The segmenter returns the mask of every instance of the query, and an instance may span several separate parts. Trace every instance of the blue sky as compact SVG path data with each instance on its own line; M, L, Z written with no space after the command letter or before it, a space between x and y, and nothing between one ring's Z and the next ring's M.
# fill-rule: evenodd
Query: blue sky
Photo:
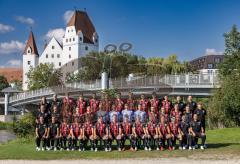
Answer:
M176 53L181 60L189 60L202 55L208 53L220 52L224 51L224 42L223 33L229 31L233 24L239 25L240 19L240 1L236 0L40 0L36 1L24 0L0 0L0 66L17 66L21 63L24 44L28 37L30 26L32 27L40 54L43 48L44 40L49 39L46 35L51 36L51 31L59 32L65 28L64 13L69 10L74 10L75 7L80 10L86 9L95 26L100 38L100 50L108 43L120 44L122 42L129 42L133 44L133 48L130 52L147 57L158 56L163 57Z

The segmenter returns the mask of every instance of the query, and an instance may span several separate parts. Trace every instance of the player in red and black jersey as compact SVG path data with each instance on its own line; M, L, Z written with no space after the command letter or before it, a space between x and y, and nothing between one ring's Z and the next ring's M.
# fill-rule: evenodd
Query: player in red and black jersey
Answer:
M160 102L157 97L156 93L154 92L152 95L152 99L150 101L151 108L152 107L154 108L154 112L157 116L159 111Z
M86 126L82 123L81 122L79 128L80 132L79 137L78 136L79 142L79 151L85 151L86 146L87 142L87 138L85 134L85 127L83 126Z
M96 98L96 93L94 93L93 92L92 97L89 102L89 104L93 113L96 113L98 111L99 103L100 103Z
M122 111L124 107L124 103L121 98L121 94L119 93L118 93L115 100L115 106L117 111L120 112Z
M149 103L148 99L146 99L144 94L141 94L141 98L138 102L139 105L141 105L141 111L145 111L148 116L148 113Z
M71 118L72 120L73 111L75 106L75 102L73 98L69 97L69 95L67 92L66 95L63 99L62 102L62 112L61 110L62 114L62 118L63 117L68 119L68 121L72 121Z
M161 104L164 109L165 107L165 112L166 114L170 114L172 108L172 104L170 100L169 101L168 96L164 96L164 99L162 100L162 104Z
M103 120L102 116L99 116L98 120L95 126L96 126L96 132L99 140L104 142L104 147L105 151L109 151L109 145L108 141L109 143L108 136L106 134L107 129L106 125L103 121Z
M131 122L129 122L129 120L128 116L126 116L123 123L123 130L124 134L123 143L123 147L125 147L125 141L128 139L130 142L131 147L130 148L131 151L135 150L136 144L136 135L133 134L133 128Z
M94 150L96 150L97 152L96 145L97 147L96 142L96 138L97 140L96 135L96 129L90 121L89 119L86 119L86 121L84 125L85 133L86 137L90 142L92 152Z
M133 93L131 92L129 92L127 101L126 102L127 106L128 105L129 110L135 111L136 109L136 103L137 103L133 96Z
M70 134L71 126L71 125L67 123L67 118L65 118L64 117L63 122L60 126L60 130L61 146L61 150L63 149L67 149L68 151L72 148L71 147L72 142ZM67 140L68 142L68 147L67 144Z
M173 109L172 110L170 114L170 117L173 118L174 116L175 120L176 121L180 122L181 120L182 113L179 111L179 107L178 104L175 104Z
M148 147L149 147L148 150L151 151L151 150L155 145L156 141L158 141L158 137L159 138L157 134L157 130L158 126L156 123L154 118L152 117L150 117L147 126L148 133L150 136L149 140L150 140ZM157 149L159 149L158 146Z
M161 117L160 120L158 127L159 142L160 150L164 150L165 144L166 139L168 143L168 147L170 151L171 150L172 144L171 138L171 134L169 126L167 122L166 122L164 117Z
M84 99L82 94L81 94L78 99L77 104L78 109L79 111L78 112L80 116L80 117L86 113L87 103Z
M80 128L81 126L78 122L78 117L76 117L75 116L74 121L71 126L70 134L72 139L73 144L72 145L72 150L73 150L77 149L77 145L80 134Z
M141 141L144 140L144 132L143 128L144 128L141 122L139 117L137 117L134 124L132 125L135 127L136 137L137 135L136 142L136 147L139 148L141 147Z
M169 127L171 132L172 144L172 149L174 150L176 145L176 141L178 138L179 142L179 145L182 145L182 137L180 133L179 124L178 119L177 121L175 117L172 117L171 120L170 124L169 122Z
M117 123L117 118L116 114L113 118L113 120L110 125L111 134L114 140L115 139L117 141L118 151L122 151L123 147L122 141L124 136L122 127L120 123L118 121Z

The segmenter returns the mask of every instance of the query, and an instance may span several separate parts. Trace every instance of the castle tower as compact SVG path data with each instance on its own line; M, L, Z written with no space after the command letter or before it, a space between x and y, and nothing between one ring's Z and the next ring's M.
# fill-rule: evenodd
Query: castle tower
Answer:
M28 90L28 81L27 74L31 67L35 68L38 64L39 56L37 48L35 41L34 36L32 31L30 31L30 33L26 46L24 50L23 57L23 90Z
M71 72L76 71L79 67L79 61L78 63L77 59L85 55L92 51L98 51L99 49L99 43L98 45L99 40L98 35L93 24L92 23L89 17L85 11L80 11L76 10L71 18L68 23L66 28L64 37L63 38L63 65L66 64L67 72Z

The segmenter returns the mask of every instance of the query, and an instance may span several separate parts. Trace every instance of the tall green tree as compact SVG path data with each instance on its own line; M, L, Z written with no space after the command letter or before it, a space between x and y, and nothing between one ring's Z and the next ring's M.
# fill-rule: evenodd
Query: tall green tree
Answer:
M60 70L54 68L52 64L44 64L40 63L36 68L32 68L32 66L27 74L27 76L29 80L28 84L29 90L33 90L42 88L54 86L63 84L62 83L62 79L61 81L62 74Z
M9 86L9 84L6 78L7 77L5 77L1 75L0 76L0 91L5 88ZM1 96L3 96L3 93L0 93Z
M240 35L235 24L230 32L224 34L225 42L225 48L224 59L223 63L219 66L220 78L221 84L220 82L221 87L215 91L211 102L210 101L209 112L210 124L213 127L223 127L240 126L240 86Z

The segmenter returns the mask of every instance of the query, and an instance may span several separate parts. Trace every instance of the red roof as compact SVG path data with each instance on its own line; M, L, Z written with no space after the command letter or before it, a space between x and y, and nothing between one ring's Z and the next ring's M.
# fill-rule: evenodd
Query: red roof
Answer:
M94 26L91 21L86 12L82 11L80 11L76 10L68 23L67 27L68 26L75 26L76 30L76 34L77 33L81 31L83 34L83 42L86 43L94 43L93 38L93 36L96 31Z
M32 51L32 55L33 54L39 55L38 52L34 37L33 33L31 30L26 46L25 47L24 54L27 54L27 51L28 47L31 47Z
M23 73L23 69L21 68L0 68L0 75L1 75L7 78L7 81L10 82L14 80L22 81L23 77L22 78Z

